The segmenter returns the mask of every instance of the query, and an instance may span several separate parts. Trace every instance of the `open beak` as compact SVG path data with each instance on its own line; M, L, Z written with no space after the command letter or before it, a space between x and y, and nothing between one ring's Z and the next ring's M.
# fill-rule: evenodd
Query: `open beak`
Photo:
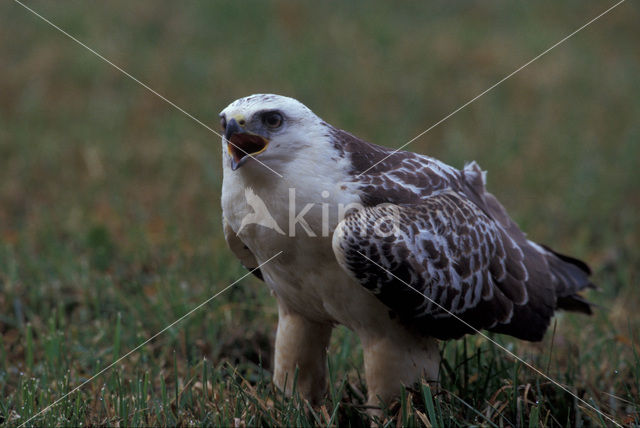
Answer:
M231 156L231 169L234 171L244 164L249 158L261 153L265 150L269 143L269 140L257 134L251 133L239 125L235 119L231 119L228 123L225 132L225 139L227 143L227 148L228 152Z

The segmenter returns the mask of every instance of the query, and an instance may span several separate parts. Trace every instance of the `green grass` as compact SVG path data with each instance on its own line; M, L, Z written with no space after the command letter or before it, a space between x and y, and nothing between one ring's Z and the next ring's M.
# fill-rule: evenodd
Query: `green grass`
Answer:
M213 135L11 1L0 4L0 425L15 427L246 273L226 248L220 225L220 142ZM28 1L29 5L215 129L218 112L234 99L256 92L275 92L299 98L329 122L376 143L398 147L605 9L610 3L584 2L393 4L382 3L319 4L290 2L58 2ZM640 424L639 268L640 264L640 76L638 3L629 1L409 146L458 167L475 158L488 173L489 186L531 238L590 262L600 289L588 295L599 307L591 318L563 313L541 344L530 344L498 336L492 337L622 424ZM277 312L265 285L249 277L61 402L32 423L39 425L368 425L360 346L354 334L339 328L332 339L329 363L331 382L325 403L313 409L299 397L286 398L269 383ZM385 426L430 424L441 426L596 426L609 424L577 400L515 361L480 336L443 344L442 389L433 391L425 384L409 386L385 412Z

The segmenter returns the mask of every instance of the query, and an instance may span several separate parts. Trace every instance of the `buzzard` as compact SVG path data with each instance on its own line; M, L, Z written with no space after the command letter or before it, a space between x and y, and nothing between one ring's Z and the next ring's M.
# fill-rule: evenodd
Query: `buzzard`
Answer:
M279 317L275 345L274 383L290 393L295 371L298 367L297 387L311 402L321 400L326 388L326 354L332 329L340 323L355 332L362 343L369 404L376 405L396 396L401 384L409 385L423 377L437 383L440 359L438 340L453 339L485 329L530 341L541 340L556 309L591 313L590 304L577 293L591 285L589 268L585 263L528 240L495 197L485 190L485 174L474 161L459 170L430 157L370 144L323 121L299 101L279 95L259 94L236 100L221 112L223 167L222 201L224 232L230 248L247 269L254 269L282 250L281 254L255 272L270 288L277 301Z

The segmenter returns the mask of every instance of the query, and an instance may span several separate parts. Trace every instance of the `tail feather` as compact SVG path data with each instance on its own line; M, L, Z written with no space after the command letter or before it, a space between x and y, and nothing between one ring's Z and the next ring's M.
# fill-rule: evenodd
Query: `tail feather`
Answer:
M589 266L584 262L578 259L557 252L552 249L544 244L540 244L543 248L557 257L566 262L574 265L581 269L585 273L589 276L592 272Z
M591 274L591 270L588 265L584 262L575 258L559 253L546 246L541 246L546 252L545 256L549 266L552 277L552 281L556 292L558 308L588 314L592 313L591 303L577 293L588 288L596 288L589 278Z
M569 311L578 312L590 315L592 314L592 303L591 303L583 297L577 294L572 295L564 297L559 297L557 301L558 308Z

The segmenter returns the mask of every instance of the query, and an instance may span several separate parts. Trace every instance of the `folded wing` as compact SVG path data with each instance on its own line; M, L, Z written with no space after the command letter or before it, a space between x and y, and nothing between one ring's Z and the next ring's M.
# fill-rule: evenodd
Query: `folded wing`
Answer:
M556 305L556 295L550 282L544 289L532 287L530 273L525 260L526 254L501 226L474 203L452 191L444 191L426 198L418 204L382 204L352 212L338 225L333 237L333 248L339 263L357 281L372 292L406 325L427 335L444 339L453 338L482 329L494 330L528 340L540 340L548 325ZM547 266L532 266L537 280Z

